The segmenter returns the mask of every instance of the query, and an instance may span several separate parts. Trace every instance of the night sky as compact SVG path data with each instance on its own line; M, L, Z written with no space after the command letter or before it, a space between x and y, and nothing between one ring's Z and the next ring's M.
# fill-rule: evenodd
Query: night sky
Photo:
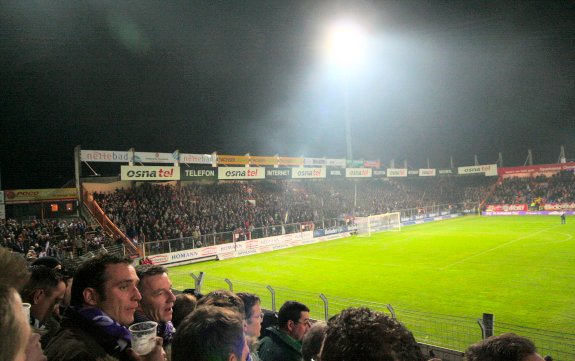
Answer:
M348 93L354 159L379 160L414 167L447 167L452 155L456 166L473 165L475 154L481 164L494 164L501 151L505 166L524 165L528 149L532 149L534 163L555 163L564 144L568 159L575 159L575 1L566 1L246 1L89 1L0 1L0 173L2 189L60 187L74 177L73 147L81 145L82 149L163 152L239 154L345 158L345 88ZM322 57L324 30L337 18L355 19L368 33L367 51L361 63L344 73L335 71Z

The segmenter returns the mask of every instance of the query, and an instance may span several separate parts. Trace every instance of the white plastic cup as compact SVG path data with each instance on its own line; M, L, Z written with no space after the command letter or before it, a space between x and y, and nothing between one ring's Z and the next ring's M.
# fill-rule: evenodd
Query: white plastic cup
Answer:
M29 323L30 321L30 312L31 304L29 303L22 303L22 307L25 317L26 322Z
M146 355L150 353L153 349L156 343L157 322L152 321L146 321L133 324L129 328L132 340L132 348L134 352L138 355Z

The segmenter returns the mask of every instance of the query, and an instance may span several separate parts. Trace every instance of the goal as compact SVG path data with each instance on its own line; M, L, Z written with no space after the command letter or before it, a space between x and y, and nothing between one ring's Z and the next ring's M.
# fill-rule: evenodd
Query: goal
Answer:
M400 212L395 212L393 213L389 213L369 216L367 217L355 217L355 224L357 228L357 236L370 237L372 233L376 233L386 231L401 231Z

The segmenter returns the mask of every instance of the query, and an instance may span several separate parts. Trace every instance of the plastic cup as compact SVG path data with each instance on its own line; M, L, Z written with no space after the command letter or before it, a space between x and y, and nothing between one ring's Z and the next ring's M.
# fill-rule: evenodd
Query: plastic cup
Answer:
M29 303L22 303L22 307L25 317L26 320L29 324L30 320L30 312L31 304Z
M152 321L148 321L144 322L136 323L129 327L130 332L132 340L132 348L134 352L138 355L146 355L150 353L153 349L156 343L157 322Z

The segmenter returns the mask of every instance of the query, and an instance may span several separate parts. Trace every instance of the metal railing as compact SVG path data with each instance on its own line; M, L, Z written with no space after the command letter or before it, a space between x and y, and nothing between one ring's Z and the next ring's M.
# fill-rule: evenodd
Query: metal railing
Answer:
M327 295L320 293L302 291L244 281L225 279L203 275L201 284L195 285L194 280L190 274L179 274L171 273L170 277L175 289L181 289L197 287L196 291L204 294L214 290L223 289L228 289L234 292L248 292L256 294L261 298L262 308L275 311L287 300L296 300L305 304L309 307L312 318L319 320L327 320L347 307L366 307L383 312L401 321L414 335L419 343L436 346L442 348L453 350L463 351L472 344L482 339L481 319L448 315L417 311L395 307L385 303ZM499 322L494 324L495 334L510 332L529 338L537 345L538 352L543 355L550 354L556 361L572 361L575 357L575 334L566 334L548 330L536 329Z

